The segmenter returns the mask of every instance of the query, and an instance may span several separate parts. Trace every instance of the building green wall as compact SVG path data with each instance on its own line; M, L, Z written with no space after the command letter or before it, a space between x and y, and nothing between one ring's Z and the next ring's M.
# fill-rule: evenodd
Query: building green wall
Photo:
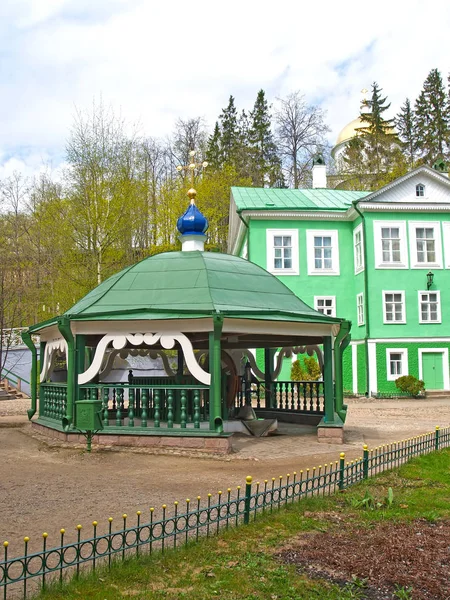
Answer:
M344 393L352 393L353 389L353 380L352 357L352 350L350 345L344 350L343 357L343 383Z
M359 394L365 394L367 390L366 381L367 372L366 359L366 344L357 344L357 388Z

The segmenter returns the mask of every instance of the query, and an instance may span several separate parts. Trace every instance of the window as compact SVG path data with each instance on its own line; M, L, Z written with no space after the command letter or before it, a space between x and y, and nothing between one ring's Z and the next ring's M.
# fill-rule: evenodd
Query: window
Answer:
M335 230L310 230L306 231L308 263L308 274L313 275L339 275L339 259L338 232Z
M444 222L442 223L443 231L443 237L445 252L445 267L449 269L450 267L450 222Z
M361 224L353 231L354 249L354 264L355 274L361 272L364 268L363 243L362 226Z
M381 227L382 247L382 254L383 262L388 263L400 263L400 231L398 227Z
M272 273L277 274L283 274L290 275L299 273L298 248L298 230L275 230L269 229L266 236L267 252L267 270Z
M383 300L384 308L384 323L390 324L393 323L406 323L405 313L404 292L402 291L385 291L383 294L384 302Z
M314 299L315 310L329 316L336 317L336 309L335 296L331 296L321 297L315 296Z
M440 291L428 292L419 292L419 323L441 323L440 304Z
M407 268L408 264L406 244L406 223L403 221L374 221L374 234L375 254L376 268Z
M427 228L416 228L416 238L417 260L418 263L434 263L436 259L435 246L434 232L434 228L431 227Z
M361 293L357 295L357 318L358 326L364 325L364 298L363 293Z
M424 268L435 267L442 268L442 254L440 230L440 224L437 222L427 222L409 221L411 268Z
M392 349L387 348L386 352L387 380L393 381L399 377L403 376L408 374L408 356L407 349Z
M425 186L422 184L417 184L416 187L416 197L424 197L425 195Z

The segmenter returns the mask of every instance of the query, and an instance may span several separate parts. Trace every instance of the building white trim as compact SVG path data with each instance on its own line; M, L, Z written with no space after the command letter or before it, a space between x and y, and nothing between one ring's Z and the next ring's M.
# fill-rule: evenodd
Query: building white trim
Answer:
M368 341L367 345L368 351L368 363L367 367L369 374L369 395L378 391L377 376L377 371L376 348L376 344Z
M340 275L339 252L339 239L338 230L325 230L307 229L306 234L307 260L308 270L308 275L336 276ZM315 268L314 237L331 237L331 268Z
M354 264L354 269L355 275L363 271L365 267L364 260L364 242L365 244L363 233L362 222L353 230L353 242ZM359 258L360 260L360 264L358 264L358 255L356 247L356 238L359 233L360 237L360 254Z
M410 338L406 337L400 337L396 338L371 338L369 341L377 343L397 343L395 342L404 343L450 343L450 337L419 337L421 338L413 337Z
M420 291L419 289L418 294L418 304L419 324L441 324L441 309L440 290L426 290ZM437 319L433 321L431 320L423 320L422 317L421 305L422 301L421 296L423 294L436 294L437 298Z
M407 242L406 225L406 221L392 220L374 220L373 225L374 253L376 269L408 269L408 264ZM393 262L383 260L382 238L382 228L399 228L400 252L400 261Z
M358 294L357 294L356 298L357 318L357 326L361 326L365 325L365 314L364 293L362 292ZM361 312L360 310L361 307Z
M444 390L450 390L449 358L449 353L447 348L418 348L419 372L419 379L422 380L423 378L423 367L422 360L423 354L428 353L437 353L442 354L443 375L444 383Z
M450 270L450 222L442 222L443 235L444 255L444 267Z
M298 229L266 229L266 270L275 275L299 275L299 233ZM291 237L291 252L292 268L275 268L274 263L275 255L274 238L277 237Z
M353 344L352 346L351 344L352 352L352 390L354 394L358 394L358 383L357 360L357 344Z
M442 260L442 252L441 233L440 222L436 221L435 222L429 221L418 221L410 220L408 223L410 251L410 265L411 269L443 269ZM417 251L417 241L416 236L418 228L429 228L433 227L434 232L435 262L418 262Z
M402 324L406 324L407 320L406 313L405 290L382 290L383 316L383 323L389 325ZM386 315L386 294L401 294L402 314L402 320L387 320Z
M410 374L409 373L408 362L408 350L405 348L386 348L386 375L388 381L395 381L398 377ZM390 371L391 354L401 354L401 374L391 374Z

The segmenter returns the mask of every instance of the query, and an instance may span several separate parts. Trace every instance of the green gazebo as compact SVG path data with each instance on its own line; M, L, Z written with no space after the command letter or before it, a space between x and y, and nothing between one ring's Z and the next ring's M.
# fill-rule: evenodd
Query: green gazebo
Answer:
M29 419L38 413L34 426L63 439L78 439L78 432L98 432L93 441L105 444L176 446L223 452L230 448L230 422L237 417L243 405L252 405L258 417L269 416L296 422L313 422L318 425L319 439L340 441L346 414L342 385L342 352L350 340L350 323L315 311L304 303L280 281L260 267L242 258L203 250L208 222L194 204L195 191L190 189L191 205L177 223L183 250L151 256L123 270L102 283L61 316L30 327L22 336L32 353L32 403ZM323 349L323 380L316 382L278 382L274 356L278 352L278 367L282 357L291 353L319 348ZM166 377L135 377L130 373L127 383L106 382L105 377L117 357L125 357L130 353L164 357ZM66 381L53 381L53 370L57 356L65 361ZM255 363L254 350L264 348L264 367ZM40 376L37 372L37 350L31 336L40 338Z

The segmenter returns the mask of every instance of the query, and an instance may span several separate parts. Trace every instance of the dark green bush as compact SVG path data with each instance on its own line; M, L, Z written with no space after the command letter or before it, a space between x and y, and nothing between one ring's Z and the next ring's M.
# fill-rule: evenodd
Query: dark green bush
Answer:
M411 375L405 375L407 376L402 376L396 379L395 382L396 387L403 392L409 393L414 397L420 396L420 393L425 391L424 381L420 380L415 377Z

